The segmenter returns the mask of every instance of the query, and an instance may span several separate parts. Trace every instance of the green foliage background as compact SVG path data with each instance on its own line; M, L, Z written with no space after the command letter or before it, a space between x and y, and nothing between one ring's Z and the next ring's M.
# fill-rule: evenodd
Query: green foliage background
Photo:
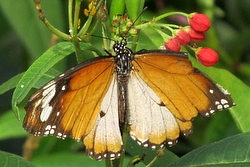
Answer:
M170 0L166 1L162 0L147 0L146 4L148 8L143 17L148 17L170 11L181 11L189 13L196 12L206 13L212 20L212 28L207 34L207 38L202 45L211 47L220 52L220 62L216 67L210 68L205 68L198 65L195 60L193 61L195 65L226 88L231 92L237 106L229 111L218 112L210 118L205 119L200 117L195 119L194 132L191 136L181 138L178 144L165 152L164 156L157 161L153 166L160 166L164 165L175 166L187 166L191 165L202 166L207 165L212 166L236 166L238 165L245 166L249 165L250 159L249 149L250 143L250 125L249 123L250 117L248 113L250 108L250 91L249 87L250 81L250 17L249 13L250 9L250 0L185 0ZM70 139L62 140L52 137L46 137L41 139L40 147L35 151L32 163L25 161L20 157L22 153L22 147L27 134L22 128L22 119L25 111L20 109L20 114L21 120L18 120L11 108L11 96L16 85L16 81L22 77L22 73L41 55L48 49L51 37L51 33L38 18L38 15L33 1L29 0L25 1L21 0L0 0L0 96L0 166L32 166L32 164L39 166L105 166L103 161L99 162L89 159L81 150L83 145ZM68 32L67 21L67 0L43 0L42 5L47 17L51 23L64 32ZM34 86L38 88L40 86L50 78L76 64L74 56L68 56L68 58L61 57L63 60L54 67L41 81ZM155 156L155 152L147 149L141 148L133 141L131 140L126 151L131 155L146 154L145 163L148 163ZM69 54L73 52L72 48L61 47L65 44L55 45L55 51L58 55L60 52ZM144 48L157 49L153 46L143 42L140 47ZM146 32L140 40L150 39ZM83 48L89 48L96 49L90 46L84 45ZM144 166L143 162L136 165L139 166ZM7 85L4 82L11 78ZM129 156L125 160L128 164ZM133 11L133 5L129 8ZM99 46L98 50L101 50L100 44ZM111 4L116 1L110 1ZM49 53L54 51L48 50ZM61 58L57 58L56 62ZM11 91L5 92L10 89Z

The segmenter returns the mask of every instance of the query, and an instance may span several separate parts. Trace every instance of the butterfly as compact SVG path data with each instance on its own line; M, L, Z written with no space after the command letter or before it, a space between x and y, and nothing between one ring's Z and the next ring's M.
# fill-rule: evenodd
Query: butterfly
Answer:
M182 132L186 136L191 133L192 125L192 119L199 114L203 116L209 116L216 111L226 109L234 105L234 103L229 93L220 86L216 84L196 68L194 68L188 58L186 53L182 52L175 52L163 50L147 51L145 50L135 53L126 46L126 42L116 42L113 47L116 56L111 55L94 58L87 61L72 68L49 82L32 95L27 104L23 127L30 133L43 136L52 135L62 139L70 137L78 141L83 141L86 148L87 155L96 159L101 159L105 158L114 159L120 157L123 150L122 132L126 127L132 139L136 140L138 144L144 147L155 148L158 146L174 145Z

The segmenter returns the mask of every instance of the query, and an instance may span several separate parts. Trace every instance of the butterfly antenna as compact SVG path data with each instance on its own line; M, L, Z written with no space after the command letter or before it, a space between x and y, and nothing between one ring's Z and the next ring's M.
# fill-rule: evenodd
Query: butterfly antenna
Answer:
M126 40L126 36L128 36L129 32L135 24L139 19L144 12L146 9L147 11L147 7L144 7L142 11L140 12L138 16L132 23L128 28L127 30L122 37L122 42L127 43ZM98 38L100 38L108 40L115 42L117 42L117 41L111 38L104 36L100 36L91 34L90 36ZM104 47L106 52L108 52L106 49L108 48ZM119 29L119 34L121 34L120 30L121 31L120 29Z
M144 7L142 11L141 11L137 17L128 28L127 30L122 37L122 42L127 43L126 38L124 37L128 36L129 32L133 27L135 24L139 19L145 11L146 9L147 11L147 7Z
M147 9L147 7L144 7L142 11L140 12L138 16L134 21L130 27L128 31L130 30L133 25L134 27L134 25L139 19L142 15Z
M144 7L142 11L141 11L137 17L133 22L129 28L128 29L126 33L126 36L132 28L142 15L147 9L147 7Z

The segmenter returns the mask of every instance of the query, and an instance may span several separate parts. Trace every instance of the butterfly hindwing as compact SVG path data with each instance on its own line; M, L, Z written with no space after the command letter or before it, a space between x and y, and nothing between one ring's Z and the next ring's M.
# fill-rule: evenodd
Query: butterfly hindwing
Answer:
M168 138L168 142L170 145L175 143L175 139L179 136L180 130L176 119L168 108L167 109L161 100L155 93L138 75L138 73L132 71L129 82L128 90L129 98L129 107L130 105L129 116L130 134L133 139L137 140L138 144L143 145L141 146L155 148L156 145L162 145Z
M121 132L120 133L118 114L117 110L118 106L117 87L117 83L116 78L113 78L111 83L105 96L101 104L101 112L98 117L96 123L95 128L93 128L91 132L84 139L84 143L87 148L91 149L87 150L87 154L97 159L108 158L113 159L119 157L121 153L122 149L122 145Z

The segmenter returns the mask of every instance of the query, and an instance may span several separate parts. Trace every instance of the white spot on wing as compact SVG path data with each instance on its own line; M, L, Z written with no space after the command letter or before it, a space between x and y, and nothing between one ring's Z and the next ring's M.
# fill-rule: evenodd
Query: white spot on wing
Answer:
M228 103L229 102L225 99L221 99L221 104L223 105Z
M45 131L44 134L45 135L49 135L49 131Z
M61 77L62 77L66 74L62 73L62 74L58 76Z
M43 98L41 102L42 103L41 107L42 109L40 117L40 120L43 122L47 121L53 109L51 105L50 107L50 104L49 104L52 99L55 95L56 91L56 84L55 86L54 82L52 82L50 83L43 88L45 90L42 93Z
M64 84L61 89L62 90L64 91L66 88L66 86Z
M217 109L219 110L223 109L223 106L219 104L218 106L217 104Z
M172 145L174 143L171 141L166 142L169 144L167 145Z
M51 113L53 108L50 106L46 107L42 110L40 117L40 120L43 122L47 121Z
M51 128L50 133L52 136L55 132L55 130L53 129L52 130Z
M216 111L214 110L211 110L209 111L211 115L212 114Z
M219 111L220 110L225 109L229 107L228 101L226 99L222 99L219 101L215 101L215 105Z
M47 125L45 128L45 130L50 130L51 129L51 125Z

